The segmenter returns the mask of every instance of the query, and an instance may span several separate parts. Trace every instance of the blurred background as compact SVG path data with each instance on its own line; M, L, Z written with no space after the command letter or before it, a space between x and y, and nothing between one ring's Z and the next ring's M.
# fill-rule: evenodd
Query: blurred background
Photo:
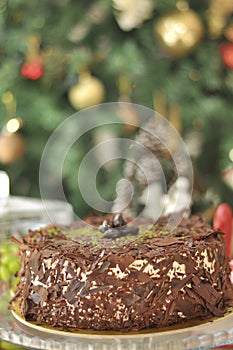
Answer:
M191 1L157 0L98 0L94 1L54 0L35 1L17 0L0 0L0 170L7 171L10 177L12 195L31 197L40 197L38 174L41 155L48 138L57 126L75 112L99 103L118 101L140 104L156 110L169 120L184 138L193 162L195 179L192 212L204 212L210 217L214 206L223 201L233 205L233 17L233 0L195 0ZM70 151L63 174L66 196L80 216L85 216L90 209L83 200L80 193L73 190L77 175L74 170L90 148L101 140L111 137L113 130L105 130L95 135L84 135ZM122 169L115 166L113 175L106 183L104 175L100 184L100 191L107 200L115 195L115 182L121 175ZM125 108L120 113L123 121L136 123L137 117L133 110ZM126 126L124 130L114 130L114 135L127 135L133 138L138 129Z

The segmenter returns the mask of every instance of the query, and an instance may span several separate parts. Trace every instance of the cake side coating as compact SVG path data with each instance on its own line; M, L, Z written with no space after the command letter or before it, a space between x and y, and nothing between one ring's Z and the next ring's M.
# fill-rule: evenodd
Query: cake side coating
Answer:
M68 228L48 227L29 232L22 240L20 244L22 267L20 274L21 278L14 301L19 300L20 314L28 320L65 329L117 330L121 331L138 330L150 327L160 328L194 319L199 320L222 316L233 302L233 290L230 280L229 262L225 253L224 234L215 231L197 215L182 222L173 232L164 231L165 224L163 220L149 227L144 225L140 225L138 234L116 239L104 238L98 227L99 222L91 219L97 226L95 231L75 224Z

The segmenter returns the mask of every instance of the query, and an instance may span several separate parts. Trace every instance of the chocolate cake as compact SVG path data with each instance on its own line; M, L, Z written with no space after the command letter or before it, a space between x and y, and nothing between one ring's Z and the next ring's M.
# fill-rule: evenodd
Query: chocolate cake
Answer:
M28 233L18 244L20 245L22 268L19 274L21 278L16 294L11 304L26 320L67 330L89 329L96 330L133 331L151 327L158 328L181 323L195 319L200 320L222 316L233 303L233 290L230 280L229 262L225 253L224 234L218 231L214 231L199 215L183 220L178 227L168 231L166 217L153 224L138 219L126 222L122 215L118 215L101 218L88 217L86 221L75 223L68 227L48 226Z

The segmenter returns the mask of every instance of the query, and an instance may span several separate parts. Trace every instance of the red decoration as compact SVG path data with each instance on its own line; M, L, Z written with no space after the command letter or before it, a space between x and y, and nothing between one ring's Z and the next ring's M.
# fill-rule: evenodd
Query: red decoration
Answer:
M222 59L224 63L229 69L233 69L233 43L227 42L223 42L220 46L220 54Z
M41 60L39 57L32 62L27 62L22 65L21 70L21 74L25 79L36 80L40 79L43 75L44 71Z
M230 250L231 246L232 226L232 211L228 204L224 203L220 204L222 205L219 205L215 213L213 223L213 227L215 230L219 230L225 233L226 251L228 257L231 258L231 254Z

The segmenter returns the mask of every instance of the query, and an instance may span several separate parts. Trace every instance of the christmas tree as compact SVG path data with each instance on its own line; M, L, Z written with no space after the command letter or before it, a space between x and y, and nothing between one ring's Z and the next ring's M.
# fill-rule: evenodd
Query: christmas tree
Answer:
M192 157L195 175L193 211L203 211L218 202L225 201L233 206L232 179L233 145L232 141L233 121L232 109L233 87L233 0L188 1L133 0L106 0L88 1L58 0L49 1L1 0L0 7L0 124L1 129L0 142L0 167L9 173L11 180L11 192L16 195L39 196L38 172L42 152L50 135L58 125L75 112L99 103L114 101L129 101L155 109L170 120L181 134L185 141ZM69 155L64 173L64 184L68 200L72 203L80 215L85 215L89 210L80 193L72 193L76 175L73 170L75 166L95 143L97 138L84 135ZM105 198L114 198L114 185L121 175L120 166L108 182L103 178L99 185ZM132 129L123 131L132 136L137 130Z

